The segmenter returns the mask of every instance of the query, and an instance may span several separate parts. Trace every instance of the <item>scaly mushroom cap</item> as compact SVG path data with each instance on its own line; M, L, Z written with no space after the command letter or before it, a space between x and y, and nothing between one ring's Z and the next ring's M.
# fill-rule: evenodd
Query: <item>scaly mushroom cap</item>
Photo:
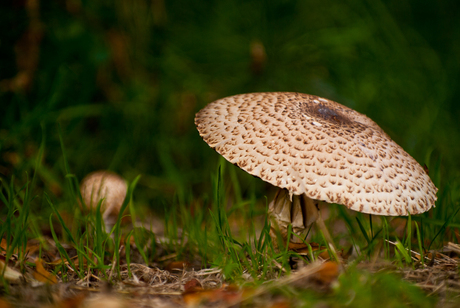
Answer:
M211 103L196 114L195 123L200 134L204 141L230 162L249 173L275 186L289 190L291 196L304 194L310 198L344 205L350 209L365 213L381 215L403 215L423 213L435 205L437 189L423 168L406 152L398 145L374 122L366 116L338 103L312 95L286 92L268 92L237 95L221 99Z
M115 173L108 171L103 170L99 171L96 171L89 174L83 179L80 185L80 189L83 200L89 209L96 209L98 204L101 199L104 199L101 205L101 210L104 218L110 215L116 215L119 213L127 192L127 185L125 180L120 176Z

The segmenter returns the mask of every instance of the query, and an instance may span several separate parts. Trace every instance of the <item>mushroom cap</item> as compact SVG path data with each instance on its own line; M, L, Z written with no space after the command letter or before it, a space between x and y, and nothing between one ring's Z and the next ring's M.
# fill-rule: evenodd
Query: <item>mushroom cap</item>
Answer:
M104 170L96 171L89 174L83 179L80 185L80 191L85 205L90 209L95 210L100 200L104 199L101 205L101 211L104 217L111 215L117 215L120 211L122 205L126 196L127 190L127 183L122 177L115 173Z
M435 205L437 189L421 165L391 139L376 123L366 116L336 102L308 94L285 92L269 92L236 95L224 98L211 103L196 114L195 123L203 140L231 163L273 185L288 190L291 196L304 194L313 199L345 205L349 209L365 213L392 216L414 214L425 212Z

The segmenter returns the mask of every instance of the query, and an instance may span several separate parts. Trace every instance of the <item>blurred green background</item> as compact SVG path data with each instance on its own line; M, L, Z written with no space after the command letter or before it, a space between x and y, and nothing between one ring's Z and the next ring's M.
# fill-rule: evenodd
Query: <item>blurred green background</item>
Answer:
M151 0L55 0L8 0L0 2L0 152L0 172L3 179L12 179L23 184L32 173L40 144L44 141L45 153L39 173L41 181L37 189L59 197L63 192L64 176L63 158L59 140L60 128L66 149L71 172L79 179L93 170L109 169L119 173L129 180L143 174L134 197L141 203L158 211L176 194L186 199L212 192L211 177L216 173L219 156L202 141L194 126L194 114L211 101L225 96L255 91L295 91L317 95L337 101L371 117L399 144L421 163L436 171L431 176L438 187L449 187L448 203L458 204L459 196L460 136L459 77L460 33L460 12L456 1L396 1L362 0L246 1L224 0L207 1ZM263 186L261 182L236 170L243 188Z

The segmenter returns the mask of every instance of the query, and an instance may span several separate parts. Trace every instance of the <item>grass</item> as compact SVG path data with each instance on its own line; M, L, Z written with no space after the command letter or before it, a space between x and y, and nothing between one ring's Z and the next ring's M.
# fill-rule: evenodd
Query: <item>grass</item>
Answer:
M235 177L230 170L234 167L222 161L213 179L214 194L211 200L203 202L208 207L199 207L192 215L189 204L171 200L176 203L165 212L165 238L158 242L148 229L134 227L137 221L131 220L131 224L122 226L122 213L112 228L106 231L100 212L84 216L79 207L75 207L75 220L69 225L62 216L54 201L44 193L43 197L53 212L49 215L49 227L62 264L55 267L55 272L64 281L73 281L74 277L82 280L90 272L113 284L120 279L120 264L130 264L134 249L141 255L145 264L153 264L163 256L155 253L155 245L159 245L166 250L163 254L176 253L176 260L200 261L200 268L219 267L227 281L232 281L243 286L261 287L268 280L277 279L290 272L293 258L301 259L307 264L317 259L321 249L315 251L309 246L309 255L300 255L285 248L275 249L269 234L270 224L265 215L265 210L255 213L245 209L256 207L255 200L245 200L238 188L234 190ZM429 232L429 222L424 222L424 234L420 232L419 224L409 217L397 225L404 225L404 232L399 239L390 219L367 219L366 215L358 215L355 221L341 217L342 213L333 219L340 219L351 222L348 229L359 229L361 233L348 234L352 241L353 248L356 254L345 273L340 276L338 282L326 296L313 290L304 290L289 286L282 286L269 290L273 297L280 296L290 299L297 298L296 302L302 305L323 302L335 305L354 304L381 304L398 306L402 303L413 305L430 306L436 302L436 297L429 297L418 288L402 280L394 274L382 272L372 275L356 266L378 254L399 267L410 266L414 268L420 266L411 256L411 249L423 255L426 251L422 244L434 242L440 233L449 225L449 220L435 232ZM29 219L33 221L30 209L40 196L33 198L27 194L30 190L29 183L20 187L3 182L2 201L7 204L8 211L2 223L2 233L7 242L6 259L16 253L19 262L26 268L28 241L34 238L42 238L41 229L29 224ZM140 177L136 177L130 184L123 208L128 209L131 217L139 217L136 208L135 189ZM71 175L62 175L68 180L67 193L80 200L77 179ZM69 243L76 252L74 257L69 256ZM317 233L311 240L324 243ZM44 240L40 245L44 255L47 246ZM248 228L235 227L235 222ZM5 292L9 283L3 282ZM241 200L232 204L227 200ZM136 246L130 245L132 238ZM146 246L148 239L153 240ZM425 262L422 256L419 262Z
M274 189L224 161L201 140L193 124L194 113L215 99L239 93L259 91L296 91L318 95L338 101L371 117L399 144L429 170L430 177L439 189L436 207L427 213L406 218L376 217L353 213L340 206L331 206L327 224L340 226L341 232L334 232L334 240L349 258L349 268L327 294L291 286L283 286L270 291L271 297L282 296L302 306L323 303L333 306L383 303L393 307L400 303L429 306L442 299L435 294L431 296L392 273L371 274L358 266L383 258L394 266L415 270L431 262L431 256L448 242L459 243L460 175L460 141L458 97L458 33L453 30L460 27L457 10L448 3L406 1L391 3L380 1L213 1L194 3L135 0L130 7L122 0L110 4L100 1L67 1L66 5L40 2L40 8L2 4L0 23L6 31L0 35L0 165L0 234L4 259L14 258L21 272L36 266L30 255L42 258L54 255L61 263L47 266L64 281L83 279L91 273L112 284L120 280L121 264L140 263L165 268L170 260L185 261L199 268L221 267L227 281L258 287L289 273L298 260L310 264L323 250L324 240L314 227L308 241L309 254L300 255L286 249L274 249L265 213ZM125 212L107 230L100 214L86 215L80 208L79 182L88 172L105 168L123 175L130 183ZM1 294L12 294L8 281L2 280ZM426 27L426 15L430 16L430 27ZM38 252L31 254L31 247L38 247ZM161 229L150 219L161 222ZM420 260L411 251L420 253Z

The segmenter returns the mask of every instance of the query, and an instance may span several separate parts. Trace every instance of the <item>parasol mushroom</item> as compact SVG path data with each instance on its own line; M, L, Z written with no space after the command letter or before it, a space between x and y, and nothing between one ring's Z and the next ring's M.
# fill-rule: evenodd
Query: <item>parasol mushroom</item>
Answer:
M334 203L344 205L349 209L369 214L394 216L423 213L435 205L437 189L420 164L391 139L376 123L366 116L336 102L308 94L285 92L268 92L236 95L218 100L208 105L196 114L195 123L200 134L206 143L229 161L249 173L279 188L274 200L269 204L269 213L285 239L289 224L295 234L303 235L314 221L330 240L318 209L318 202ZM296 236L288 240L295 242Z
M103 214L103 219L105 220L110 216L116 216L120 211L127 192L127 185L125 180L117 174L106 170L99 170L101 171L96 171L89 174L83 179L80 185L80 190L84 203L91 210L95 210L97 207L100 200L104 199L101 205L101 211Z

